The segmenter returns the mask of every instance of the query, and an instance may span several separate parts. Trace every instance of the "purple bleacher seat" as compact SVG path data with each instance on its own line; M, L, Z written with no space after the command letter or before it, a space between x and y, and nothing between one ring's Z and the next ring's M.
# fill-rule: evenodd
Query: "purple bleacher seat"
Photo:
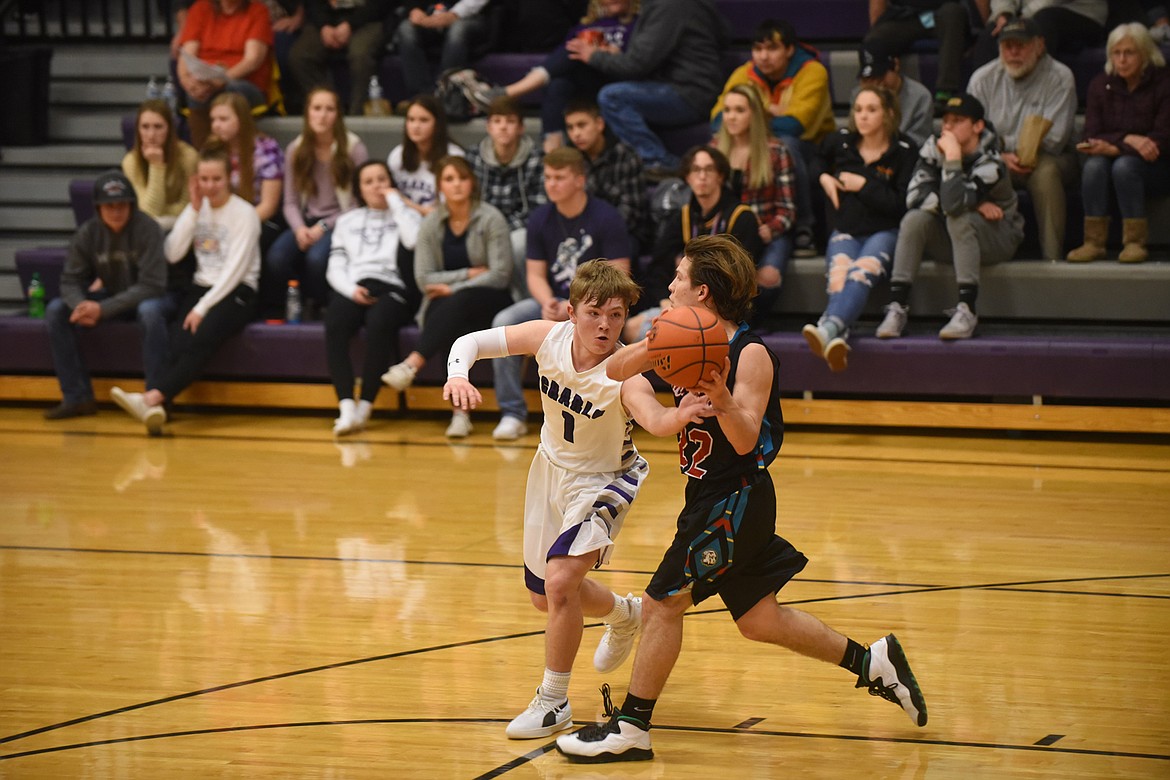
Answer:
M121 124L121 131L123 143L126 150L130 150L134 144L136 128L136 116L134 113L123 116Z
M37 272L45 291L45 300L50 301L60 295L60 280L67 254L67 247L39 247L17 250L13 255L22 290L26 293L33 274Z
M70 181L69 188L69 198L75 219L75 223L78 227L96 214L93 199L93 191L94 181L89 179L75 179Z

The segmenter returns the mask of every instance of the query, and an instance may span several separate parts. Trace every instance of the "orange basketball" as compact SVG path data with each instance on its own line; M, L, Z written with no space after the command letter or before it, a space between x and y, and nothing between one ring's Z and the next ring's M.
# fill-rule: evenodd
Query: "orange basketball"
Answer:
M694 388L701 379L707 379L713 370L722 370L729 351L729 345L726 334L713 313L706 309L688 306L671 309L658 318L646 337L648 352L654 363L654 372L675 387Z

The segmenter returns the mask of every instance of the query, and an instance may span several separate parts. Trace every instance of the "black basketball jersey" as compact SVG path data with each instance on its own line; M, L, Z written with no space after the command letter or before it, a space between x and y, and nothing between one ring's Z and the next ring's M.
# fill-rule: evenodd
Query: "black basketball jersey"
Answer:
M781 445L783 436L783 422L779 399L778 359L756 334L750 331L742 322L729 344L730 371L726 379L727 388L733 392L740 354L748 344L760 344L766 349L773 368L771 388L756 447L744 455L737 453L724 434L716 417L705 418L701 424L689 424L678 436L681 472L690 478L715 483L750 477L768 466L775 458ZM676 406L687 391L683 388L673 387Z

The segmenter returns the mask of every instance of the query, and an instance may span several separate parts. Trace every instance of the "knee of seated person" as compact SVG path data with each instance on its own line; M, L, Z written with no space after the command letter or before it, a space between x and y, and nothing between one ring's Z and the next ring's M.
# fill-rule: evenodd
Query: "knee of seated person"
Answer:
M976 226L986 221L978 210L973 209L956 215L950 215L946 217L946 224L947 230L952 238L961 237L973 237Z
M1122 155L1114 159L1112 166L1112 173L1116 186L1124 185L1127 180L1131 181L1141 177L1147 164L1142 158L1132 155Z
M47 305L45 309L45 319L49 324L67 322L73 310L62 298L58 297L51 300Z
M166 312L167 306L166 298L158 297L145 299L137 305L136 312L137 318L140 324L144 327L149 327L155 325L165 325L167 320Z

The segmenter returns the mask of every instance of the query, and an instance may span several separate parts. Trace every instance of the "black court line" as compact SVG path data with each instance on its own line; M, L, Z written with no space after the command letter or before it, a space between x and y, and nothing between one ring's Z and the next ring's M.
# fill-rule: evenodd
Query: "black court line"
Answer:
M59 547L35 545L0 545L0 550L40 552L65 552L83 554L113 554L238 559L253 559L283 561L292 561L362 563L380 563L422 566L443 566L493 568L521 570L524 564L487 563L358 557L244 553L212 553L201 551L137 550L100 548ZM932 584L871 581L820 579L798 577L791 580L810 583L892 587L923 588L938 587ZM629 569L607 568L606 573L652 575L653 571Z
M555 739L554 741L489 771L477 776L474 780L489 780L500 776L533 760L545 754L555 750Z
M527 638L544 634L544 629L438 645L315 666L183 693L100 712L0 738L1 744L87 722L172 702L260 683L379 661L412 656L436 651L481 645L521 638ZM826 597L780 602L785 605L817 603L855 599L963 590L976 590L998 588L1011 589L1005 586L1088 581L1142 579L1170 577L1170 572L1140 575L1124 575L1003 583L990 583L974 585L933 587L851 595ZM686 618L726 612L726 607L716 609L687 611ZM590 623L586 628L599 627L601 623Z
M1107 473L1168 474L1170 469L1150 467L1141 468L1100 465L1082 465L1042 463L1017 464L963 460L877 456L810 454L786 454L782 452L777 455L777 462L795 462L800 460L862 462L880 461L884 463L977 466L993 468L1042 468L1071 471L1087 471ZM466 448L487 450L502 449L514 449L532 453L532 445L522 444L503 445L494 443L462 442L456 444L446 441L398 441L350 439L347 443L384 447ZM330 444L335 442L317 437L247 436L226 434L188 433L183 437L195 440L269 443ZM104 437L143 439L142 432L76 431L62 431L0 428L0 432L38 435ZM638 451L669 455L677 451L675 447L643 446L639 442ZM174 434L164 434L163 438L171 438Z
M1066 735L1050 734L1034 743L1034 745L1041 746L1049 746L1062 739Z
M1138 598L1170 600L1170 595L1130 593L1122 593L1087 591L1053 589L1031 588L997 587L993 587L986 590L1013 592L1042 593L1064 595L1116 597L1125 598Z
M692 726L677 726L654 724L654 730L700 734L723 735L749 735L755 737L770 737L914 745L995 750L1009 750L1163 761L1170 761L1170 755L1163 754L1081 748L1061 748L1037 743L1032 745L900 737L884 737L856 734L830 734L807 732ZM91 741L43 748L0 756L0 761L86 748L174 738L179 737L248 732L280 729L372 725L467 724L502 724L509 721L501 718L389 718L330 721L319 721L260 724L167 732ZM543 755L553 749L555 743L548 743L479 777L495 777Z

